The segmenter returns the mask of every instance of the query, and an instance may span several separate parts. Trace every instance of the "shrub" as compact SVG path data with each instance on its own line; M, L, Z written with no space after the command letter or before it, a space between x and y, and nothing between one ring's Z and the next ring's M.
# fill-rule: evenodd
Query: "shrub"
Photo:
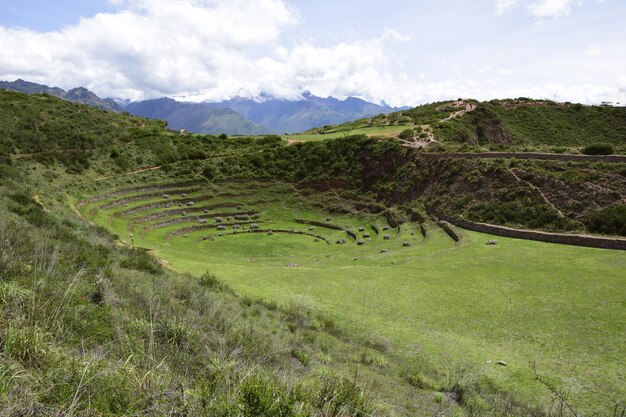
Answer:
M182 322L178 320L171 321L163 321L156 326L155 335L163 342L178 347L182 347L189 344L192 336L186 325Z
M399 134L399 138L402 139L410 139L414 137L414 133L413 129L405 129Z
M589 231L597 233L626 236L626 205L620 205L618 206L610 207L593 212L589 217L588 226Z
M284 390L277 382L270 378L260 375L252 375L244 380L240 386L239 400L242 405L244 416L274 416L278 417L285 416L292 416L296 414L294 411L295 399Z
M120 261L120 266L124 268L136 270L153 274L161 274L163 271L162 267L156 259L143 250L137 249L129 249L125 258Z
M386 369L389 365L387 361L384 356L376 352L370 351L366 351L361 353L358 359L359 362L367 366L374 367L380 369Z
M310 362L310 358L307 352L302 348L297 348L292 350L292 356L300 362L303 366L307 366Z
M440 404L442 404L444 400L444 397L442 393L440 392L436 392L434 395L433 399L435 403Z
M316 391L318 395L312 400L314 408L320 411L322 416L329 416L336 417L346 415L357 417L362 417L367 416L371 412L370 407L361 387L355 384L347 378L337 375L331 372L324 372L315 382L316 387L310 391Z
M36 326L31 326L27 327L10 325L7 329L2 339L2 349L5 355L11 358L18 360L27 365L38 367L45 365L49 356L51 340L50 335L46 333L40 328Z
M214 166L212 165L208 165L203 169L202 174L203 176L210 181L212 181L215 177L217 173L217 172Z
M587 146L582 149L582 153L588 155L609 155L613 154L614 150L613 146L611 144L603 143L594 143L596 144L591 144Z
M426 390L430 390L434 389L434 385L432 381L427 377L418 372L412 374L407 377L408 383L417 388Z
M211 273L207 271L199 277L199 284L207 289L220 291L225 289L226 287L223 281L219 279L216 275Z

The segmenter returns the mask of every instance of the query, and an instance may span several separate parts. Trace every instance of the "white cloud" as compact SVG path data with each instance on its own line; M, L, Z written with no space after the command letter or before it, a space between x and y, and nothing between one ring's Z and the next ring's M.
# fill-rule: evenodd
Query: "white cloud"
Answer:
M570 15L572 11L572 7L582 5L582 0L494 0L497 15L503 14L508 10L519 4L524 5L527 10L536 18L553 18ZM601 3L605 0L596 0L597 2Z
M394 29L380 29L379 35L369 39L342 42L320 46L315 41L292 39L289 31L301 22L299 13L282 0L109 0L117 9L112 13L102 13L56 31L46 32L0 27L0 79L9 80L20 78L65 88L85 86L101 96L140 99L168 96L198 101L218 101L237 96L258 97L263 93L295 100L305 89L321 96L332 95L336 97L355 95L374 101L384 100L393 105L402 105L453 98L461 96L482 99L517 96L543 97L554 94L555 86L550 82L557 80L564 99L596 102L614 93L623 95L626 82L610 83L626 75L621 45L602 45L602 55L590 47L585 53L575 50L576 59L566 62L555 60L552 53L520 61L507 52L516 48L506 44L506 54L464 55L463 46L450 45L443 49L447 54L436 55L412 67L413 73L408 73L395 51L402 46L405 54L417 56L418 41ZM497 0L503 12L510 7L543 3L549 1ZM550 14L565 9L552 8Z
M507 11L509 9L516 5L518 2L518 0L494 0L495 2L496 9L496 13L500 15Z
M570 15L573 6L582 4L582 0L537 0L529 4L528 7L532 14L540 18L551 18Z
M246 57L246 48L257 48L276 43L282 31L298 22L298 14L281 0L176 0L127 0L115 2L121 9L115 13L100 14L54 32L41 33L29 30L0 28L0 77L24 76L35 81L43 81L65 87L85 85L105 95L130 96L134 98L149 97L166 94L180 94L189 91L215 88L219 76L247 71L252 64Z
M598 55L601 51L599 46L595 45L590 45L592 46L587 47L584 52L584 56L588 57L592 57Z
M412 38L392 29L385 30L377 38L321 47L308 42L296 42L289 49L279 42L281 33L299 21L298 12L280 0L108 0L120 10L114 13L105 13L81 20L78 24L55 32L40 33L33 31L0 28L0 79L23 78L68 88L83 84L100 95L138 99L166 96L184 97L188 100L221 100L236 96L256 97L263 92L285 98L296 99L305 89L320 94L343 96L354 94L375 98L370 92L372 85L384 79L392 83L392 77L384 71L389 61L384 46L391 42L407 42Z

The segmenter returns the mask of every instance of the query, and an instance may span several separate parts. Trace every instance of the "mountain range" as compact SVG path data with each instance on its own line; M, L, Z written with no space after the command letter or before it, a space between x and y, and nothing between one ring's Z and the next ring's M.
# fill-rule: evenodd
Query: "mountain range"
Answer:
M121 112L120 106L113 99L103 99L99 97L94 93L82 87L75 88L67 91L57 87L51 87L18 79L14 82L0 81L0 89L16 91L28 94L46 94L68 100L74 102L100 108L108 111Z
M301 132L317 127L344 123L349 121L381 114L386 114L406 108L393 108L385 104L379 105L354 97L349 97L344 100L339 100L332 97L324 98L318 97L308 92L303 92L301 100L293 101L277 99L267 96L262 96L259 101L250 99L236 98L219 103L206 103L205 105L212 108L228 108L232 109L246 118L258 124L270 128L274 133L295 132Z
M61 88L38 84L19 79L13 82L0 81L0 89L11 90L31 94L47 94L75 102L115 112L128 112L137 116L166 120L171 129L188 131L193 133L208 134L252 135L292 133L304 131L317 127L338 124L366 117L407 109L408 107L397 108L391 107L384 103L380 105L351 96L342 101L333 97L322 98L305 91L299 100L286 100L263 95L257 99L237 98L215 103L196 103L176 101L170 98L163 98L134 102L128 100L107 98L103 99L85 88L79 87L66 91Z

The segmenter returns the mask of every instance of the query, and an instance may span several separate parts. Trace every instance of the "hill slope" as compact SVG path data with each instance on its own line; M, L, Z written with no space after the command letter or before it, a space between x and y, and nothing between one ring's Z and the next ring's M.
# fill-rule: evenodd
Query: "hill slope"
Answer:
M115 112L122 112L121 108L111 99L103 99L99 97L94 93L82 87L76 88L66 91L57 87L49 87L45 85L37 84L19 79L13 82L0 81L0 89L15 91L30 94L47 94L74 102L91 106Z
M393 140L377 140L361 136L288 146L277 137L241 138L183 135L167 130L162 122L103 111L47 96L0 92L0 353L0 415L138 415L431 416L436 414L469 415L554 416L563 404L551 401L553 392L537 381L526 363L541 352L540 372L555 386L571 386L567 400L587 415L612 413L616 402L623 398L622 328L614 323L623 323L621 252L553 246L545 254L536 242L500 240L497 246L485 246L486 235L461 233L459 244L427 217L426 206L452 216L528 228L584 231L592 214L623 205L626 194L625 164L501 159L429 159ZM206 227L197 219L210 209L202 204L213 204L211 214L230 208L268 207L259 222L262 227L282 215L275 231L215 236L223 256L208 257L211 228L187 231L184 227ZM148 229L124 223L123 212L142 210L143 221L177 234L176 240L158 242L171 251L173 264L183 263L186 248L192 248L201 277L170 272L148 253ZM313 237L339 218L372 234L360 245L342 230L328 229L351 244L342 246ZM304 282L314 291L327 290L337 307L323 312L311 311L312 293L297 294ZM266 290L263 300L235 293L221 280L237 273L245 286ZM310 205L324 215L316 225L292 223ZM484 361L504 352L512 354L507 367ZM286 303L275 302L282 286L295 295ZM574 273L552 274L557 258ZM290 253L318 248L294 263ZM286 239L299 226L302 240ZM406 333L421 337L407 346ZM399 336L396 340L382 335L386 329ZM165 209L168 224L157 225ZM312 274L324 268L324 281ZM241 239L259 237L246 247ZM379 229L395 236L386 241ZM279 213L280 204L292 204Z
M523 99L495 100L480 103L474 100L448 101L423 105L411 109L330 127L314 129L311 133L330 133L377 127L404 126L406 130L403 135L404 139L414 139L424 143L429 137L443 144L492 145L503 147L516 147L520 149L546 146L574 148L600 142L613 144L619 152L626 153L626 107L587 106L578 104Z

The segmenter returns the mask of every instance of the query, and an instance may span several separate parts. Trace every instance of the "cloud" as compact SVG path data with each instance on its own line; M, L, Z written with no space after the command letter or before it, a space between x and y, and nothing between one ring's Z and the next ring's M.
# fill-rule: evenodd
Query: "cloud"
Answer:
M570 15L572 11L572 7L582 5L582 0L494 0L497 15L500 15L517 5L524 5L527 10L536 18L553 18ZM605 1L603 0L595 0L600 3Z
M385 30L376 38L320 47L308 42L295 41L289 48L280 43L282 33L299 22L299 13L281 0L109 0L118 10L114 13L102 13L57 31L42 33L29 30L0 28L0 78L7 79L22 77L67 88L83 85L104 96L129 97L135 100L164 96L175 96L197 101L203 100L218 101L237 96L258 97L262 92L284 98L297 99L305 89L322 94L342 96L357 94L372 98L371 85L383 79L393 80L384 70L390 61L385 52L385 44L410 41L410 37L392 29Z
M287 99L297 99L305 89L321 96L345 97L351 94L372 101L384 100L393 105L415 104L463 96L484 99L519 95L541 97L554 94L553 80L563 83L559 89L570 100L599 101L612 92L617 94L626 84L609 82L625 75L620 45L602 44L602 54L596 55L593 48L575 51L575 58L555 60L552 53L534 56L532 60L520 60L513 54L507 57L513 46L506 45L507 54L466 55L462 42L411 66L413 73L405 72L407 67L397 53L410 55L408 59L419 59L419 41L395 30L381 28L379 33L370 38L321 45L313 40L293 39L292 32L302 21L299 13L283 0L108 0L114 7L114 12L98 14L56 31L45 32L0 27L0 79L9 80L20 78L65 88L84 86L104 97L118 97L136 100L166 96L195 101L218 101L238 96L256 98L264 93ZM502 10L522 4L521 0L499 0ZM596 84L589 81L595 76Z
M499 16L505 12L509 9L516 5L518 2L518 0L495 0L496 12Z
M539 0L532 2L527 6L533 15L539 18L551 18L570 15L572 10L572 6L577 5L582 5L582 0Z
M29 30L0 28L0 76L5 79L15 76L28 76L35 81L44 81L66 87L85 85L103 94L126 96L137 98L184 93L191 90L213 89L221 75L248 71L252 62L246 58L246 49L275 44L283 30L298 23L298 14L281 0L186 0L118 0L114 4L121 8L117 12L99 14L57 31L43 33Z
M599 46L595 45L591 45L585 49L584 54L585 57L592 57L598 55L601 51Z

